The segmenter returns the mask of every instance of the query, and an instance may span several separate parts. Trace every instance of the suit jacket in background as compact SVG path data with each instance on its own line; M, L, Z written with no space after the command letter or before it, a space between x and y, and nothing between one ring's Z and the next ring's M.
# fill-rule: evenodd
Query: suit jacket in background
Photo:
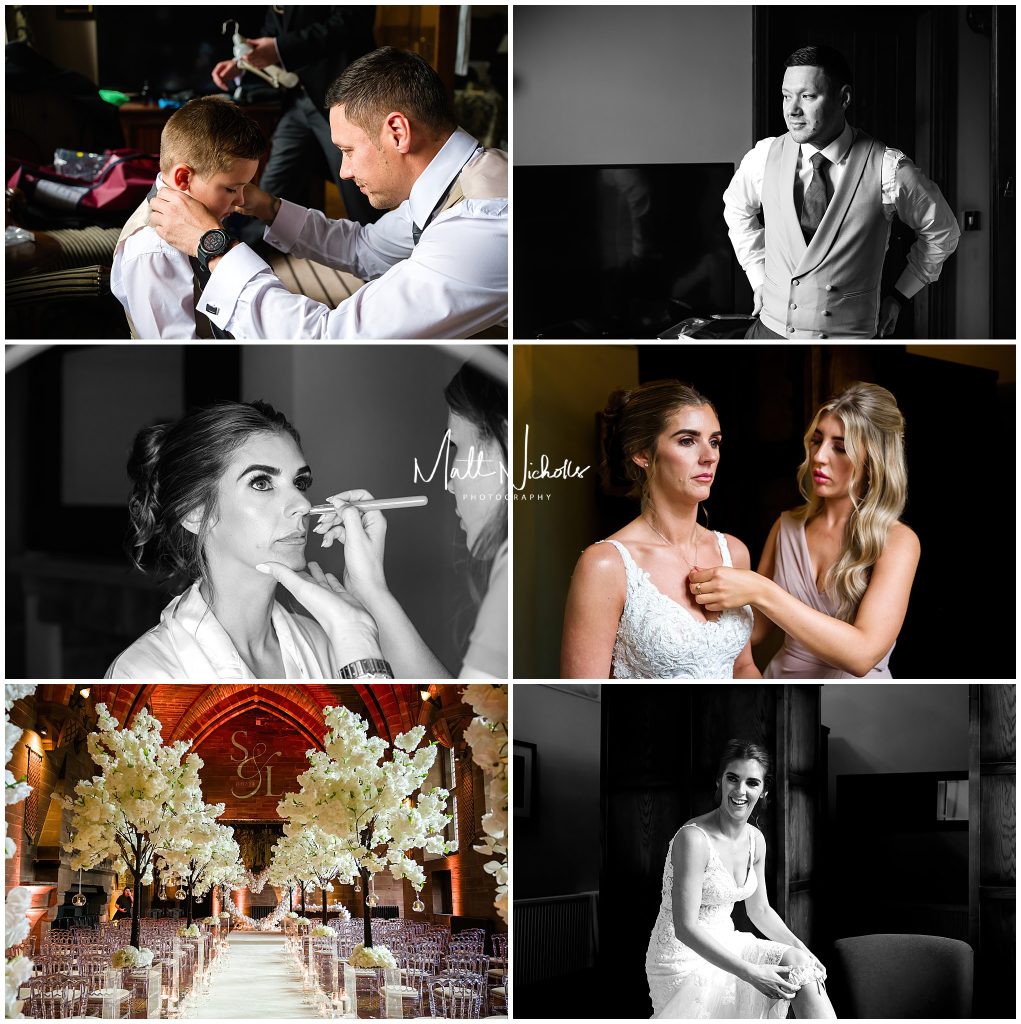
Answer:
M269 7L259 36L274 36L284 67L289 71L297 73L306 92L317 108L324 108L325 94L329 86L353 61L376 48L374 29L376 6L299 6ZM288 96L297 95L295 90L284 90L284 107L288 106Z

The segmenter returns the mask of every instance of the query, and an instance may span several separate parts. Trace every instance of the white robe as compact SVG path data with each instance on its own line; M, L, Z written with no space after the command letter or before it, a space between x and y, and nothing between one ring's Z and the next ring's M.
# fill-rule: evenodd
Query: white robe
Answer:
M197 582L185 593L175 598L164 608L158 624L144 634L116 658L105 674L105 678L158 680L187 679L198 681L255 678L203 598ZM293 613L274 600L270 623L279 641L284 667L284 678L335 678L339 669L324 631L317 622L306 615Z

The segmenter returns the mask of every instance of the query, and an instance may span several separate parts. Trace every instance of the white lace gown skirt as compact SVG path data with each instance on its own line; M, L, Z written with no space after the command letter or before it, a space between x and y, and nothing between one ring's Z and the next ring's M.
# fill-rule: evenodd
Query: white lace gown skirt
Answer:
M789 1001L771 999L734 975L711 964L674 939L676 957L655 956L651 949L647 962L647 973L654 1010L653 1019L782 1019L787 1016ZM789 947L785 944L761 939L749 933L735 931L714 931L713 937L731 952L748 963L777 965Z

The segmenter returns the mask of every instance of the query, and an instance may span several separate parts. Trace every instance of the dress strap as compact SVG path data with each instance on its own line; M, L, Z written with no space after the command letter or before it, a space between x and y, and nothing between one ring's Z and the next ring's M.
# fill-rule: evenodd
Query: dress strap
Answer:
M723 565L726 567L732 567L732 561L725 535L718 531L713 531L717 540L720 552L723 559Z
M699 826L693 823L688 823L680 827L683 828L691 828L695 829L701 833L705 839L709 847L710 857L712 857L715 852L715 847L709 835Z
M611 544L617 550L621 557L625 567L627 581L630 587L637 587L643 577L643 572L637 564L630 552L625 545L618 541L610 539L597 541L598 544L605 543Z

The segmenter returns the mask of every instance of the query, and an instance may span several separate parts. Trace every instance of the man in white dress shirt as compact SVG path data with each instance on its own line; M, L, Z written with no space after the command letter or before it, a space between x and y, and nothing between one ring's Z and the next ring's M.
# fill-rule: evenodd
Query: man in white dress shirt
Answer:
M289 291L251 249L224 236L204 208L181 193L163 189L152 201L149 222L163 239L187 255L196 255L210 275L199 299L199 309L211 322L237 339L468 338L501 325L507 318L507 154L485 148L455 124L443 84L430 66L417 55L385 46L353 62L327 92L331 136L343 156L341 176L355 181L374 207L391 211L371 226L337 220L246 186L240 210L267 223L266 240L283 251L357 274L369 282L334 309Z
M956 248L960 233L953 214L939 190L902 152L888 147L847 123L844 115L851 100L850 70L842 56L831 48L811 46L797 50L787 59L783 85L783 111L789 131L784 137L762 139L742 161L724 196L725 216L736 255L753 288L755 322L745 337L805 339L885 337L894 331L901 308L924 287L937 281L943 263ZM880 296L883 264L894 214L917 233L905 267L890 295Z

